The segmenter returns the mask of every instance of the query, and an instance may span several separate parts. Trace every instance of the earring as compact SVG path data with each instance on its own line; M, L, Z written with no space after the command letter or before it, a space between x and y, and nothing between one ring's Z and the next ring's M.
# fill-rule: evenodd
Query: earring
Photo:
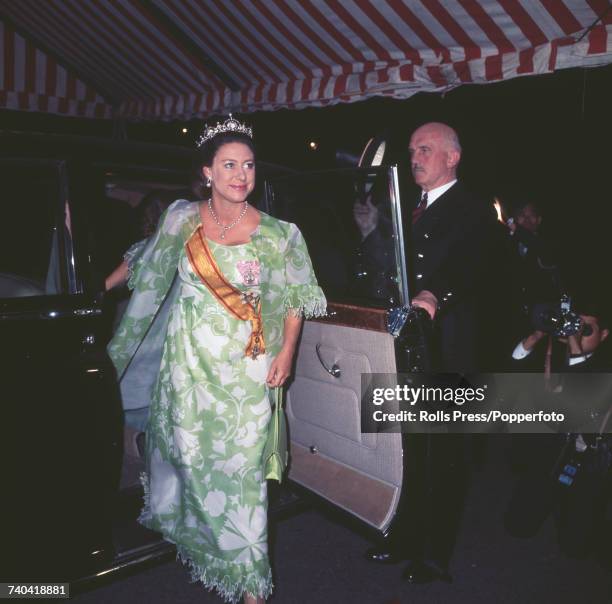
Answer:
M208 177L206 183L206 187L210 188L211 187L211 183L212 181L210 177Z

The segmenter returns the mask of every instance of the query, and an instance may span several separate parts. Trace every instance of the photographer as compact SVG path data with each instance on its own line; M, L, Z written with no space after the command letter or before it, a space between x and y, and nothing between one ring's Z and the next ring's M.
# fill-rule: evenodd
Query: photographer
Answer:
M505 223L507 227L506 243L509 262L509 275L508 286L510 290L510 302L513 327L512 332L521 334L530 328L530 316L535 305L557 301L560 294L560 272L557 260L557 254L550 241L540 233L543 217L538 205L522 198L519 202L512 203L512 215Z
M541 354L531 354L536 350L543 352L540 342L546 339L548 345L544 355L544 368L550 370L551 347L563 353L562 358L555 363L554 369L565 370L596 371L605 369L603 355L594 356L600 345L607 339L609 332L603 314L596 309L583 305L583 312L577 314L571 310L571 303L569 298L563 295L558 306L541 304L534 305L531 318L534 331L518 343L512 354L514 361L523 361L522 367L527 368L527 361L541 360ZM533 362L528 364L533 367Z
M542 307L532 316L536 329L516 346L512 355L517 365L524 369L527 362L534 368L533 358L544 368L546 380L550 375L551 368L567 376L553 386L547 380L550 400L565 412L573 414L575 424L584 426L584 433L523 435L515 436L514 443L520 446L526 466L512 495L505 517L506 529L516 537L529 537L534 535L552 510L555 514L560 548L567 556L584 557L595 551L606 556L604 539L600 536L605 523L606 507L610 492L612 442L607 434L594 434L601 429L610 406L609 396L610 384L609 376L602 373L610 367L605 343L610 332L603 312L592 305L582 304L577 314L572 311L567 298L563 297L557 309ZM578 373L589 374L588 381L576 379Z

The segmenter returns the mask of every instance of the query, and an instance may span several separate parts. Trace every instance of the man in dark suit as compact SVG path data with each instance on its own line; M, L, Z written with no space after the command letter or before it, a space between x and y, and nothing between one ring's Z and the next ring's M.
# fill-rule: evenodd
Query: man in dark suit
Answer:
M469 372L478 370L481 318L479 311L494 250L497 230L494 210L471 195L457 179L456 173L461 156L461 148L456 132L444 123L426 123L413 133L409 146L412 174L422 193L411 215L412 239L408 260L413 278L411 303L426 310L433 321L435 357L431 365L436 372ZM383 546L368 550L368 559L386 563L410 560L403 576L411 583L423 583L438 579L450 581L448 568L462 512L467 483L466 438L459 434L407 434L404 439L406 495L400 503L398 514Z
M541 235L540 228L543 218L541 212L534 202L522 199L513 205L512 217L507 221L508 233L507 242L509 246L512 310L515 326L514 335L526 332L531 323L531 315L536 305L557 303L562 289L560 268L556 260L556 254L550 241Z
M612 530L612 522L606 520L606 508L612 494L609 483L611 469L610 456L612 445L609 434L605 434L605 419L610 407L610 359L606 344L610 332L605 313L607 299L599 303L579 300L580 326L574 335L556 338L549 344L562 349L563 354L553 355L553 371L562 376L554 391L544 398L551 407L564 413L572 426L579 426L583 432L570 434L552 433L514 435L514 457L520 464L522 471L515 486L505 514L505 527L511 535L524 538L534 536L550 514L554 513L559 545L567 556L582 558L595 551L606 565L610 565L609 540ZM517 368L538 366L542 372L549 336L541 331L535 331L517 344L512 355ZM537 360L535 364L528 364L534 356Z
M461 156L461 149L457 135L453 129L442 123L429 123L417 129L410 139L411 168L414 180L421 188L420 200L412 214L412 273L414 277L412 304L424 308L435 321L435 327L439 336L439 357L435 366L438 371L473 371L478 368L480 331L479 311L484 307L479 301L485 289L484 279L490 274L491 252L495 248L496 218L492 205L483 203L468 192L461 182L457 180L456 172Z

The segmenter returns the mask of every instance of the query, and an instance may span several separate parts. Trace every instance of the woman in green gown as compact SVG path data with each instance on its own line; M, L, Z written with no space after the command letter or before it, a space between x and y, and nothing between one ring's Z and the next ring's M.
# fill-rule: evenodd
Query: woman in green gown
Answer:
M228 602L263 602L272 592L272 579L267 550L267 484L263 477L262 456L271 416L271 388L282 386L290 373L302 318L325 314L326 300L317 283L303 237L295 225L272 218L249 205L247 199L255 184L255 158L250 129L231 117L220 125L205 128L201 138L202 172L211 193L210 200L198 202L177 201L167 210L152 240L131 267L130 285L135 293L109 349L121 379L129 382L153 372L150 412L146 433L145 505L139 521L176 544L178 555L191 568L193 578L214 589Z

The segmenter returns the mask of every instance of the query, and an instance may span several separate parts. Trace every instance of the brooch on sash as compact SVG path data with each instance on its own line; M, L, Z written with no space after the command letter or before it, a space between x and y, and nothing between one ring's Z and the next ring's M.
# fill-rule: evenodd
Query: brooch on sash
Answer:
M245 352L246 356L256 359L259 354L266 353L261 312L261 302L259 296L242 292L233 286L223 275L212 254L203 233L202 225L199 225L185 245L188 259L194 271L209 290L222 305L235 317L244 321L250 321L252 330ZM255 261L243 261L238 268L247 286L246 279L251 280L253 285L259 283L259 263Z

